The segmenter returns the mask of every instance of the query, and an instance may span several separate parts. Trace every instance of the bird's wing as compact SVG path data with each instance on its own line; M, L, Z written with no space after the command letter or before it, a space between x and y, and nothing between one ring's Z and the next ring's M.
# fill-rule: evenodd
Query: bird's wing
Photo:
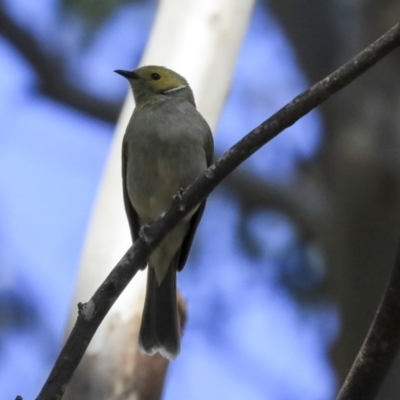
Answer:
M191 248L196 231L204 211L206 203L205 199L200 205L198 209L191 219L190 223L190 227L181 246L180 250L179 259L177 265L177 270L180 271L184 268L186 262Z
M125 210L129 224L132 240L134 242L136 241L139 235L140 226L137 213L133 207L129 198L127 186L127 151L126 147L125 142L123 142L122 149L122 174L123 196Z
M192 216L189 230L182 244L180 251L179 259L177 265L177 270L180 271L183 269L188 257L193 241L196 231L205 209L206 203L205 199L199 206L199 207L195 214ZM206 156L207 163L207 167L209 167L213 161L214 151L214 146L213 137L210 129L208 128L206 135L204 135L204 148Z
M204 137L204 149L206 154L207 168L213 163L214 153L214 142L211 130L209 127L207 133Z

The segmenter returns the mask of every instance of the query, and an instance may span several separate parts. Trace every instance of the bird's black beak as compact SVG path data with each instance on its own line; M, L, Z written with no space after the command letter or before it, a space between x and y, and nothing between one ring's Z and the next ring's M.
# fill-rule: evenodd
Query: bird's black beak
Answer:
M114 72L128 79L138 79L138 75L134 72L133 71L119 70L115 70Z

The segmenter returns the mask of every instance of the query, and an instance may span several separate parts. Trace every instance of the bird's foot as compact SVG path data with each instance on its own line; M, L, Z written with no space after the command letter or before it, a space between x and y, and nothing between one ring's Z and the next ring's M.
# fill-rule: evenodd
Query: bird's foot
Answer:
M182 197L185 193L185 189L181 188L180 188L177 193L173 196L172 207L176 204L177 204L178 209L182 214L185 210L185 208L183 204L182 203Z
M180 188L177 193L173 196L173 201L176 202L181 202L182 196L184 195L185 191L185 189L181 188Z
M149 233L150 225L148 224L144 224L146 225L142 225L139 231L139 235L147 244L149 243L149 239L150 235Z

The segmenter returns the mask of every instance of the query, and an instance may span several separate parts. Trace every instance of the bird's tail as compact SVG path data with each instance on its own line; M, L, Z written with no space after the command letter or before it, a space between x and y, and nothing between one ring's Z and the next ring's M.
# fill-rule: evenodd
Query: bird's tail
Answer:
M154 268L148 265L148 273L146 294L144 307L139 335L139 347L142 352L151 355L158 351L162 355L168 359L172 359L176 358L180 351L180 329L176 293L176 274L175 259L170 265L166 274L160 285L158 283L155 274Z

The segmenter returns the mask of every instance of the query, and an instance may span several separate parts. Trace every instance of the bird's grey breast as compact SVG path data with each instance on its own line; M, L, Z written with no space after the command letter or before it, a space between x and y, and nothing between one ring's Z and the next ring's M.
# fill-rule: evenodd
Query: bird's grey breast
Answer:
M129 197L142 223L149 223L159 216L170 204L173 196L179 189L187 186L206 169L207 165L204 143L204 135L208 135L209 129L207 124L197 111L190 103L179 100L166 100L158 104L150 105L133 114L127 129L125 137L128 155L127 176L127 186Z

